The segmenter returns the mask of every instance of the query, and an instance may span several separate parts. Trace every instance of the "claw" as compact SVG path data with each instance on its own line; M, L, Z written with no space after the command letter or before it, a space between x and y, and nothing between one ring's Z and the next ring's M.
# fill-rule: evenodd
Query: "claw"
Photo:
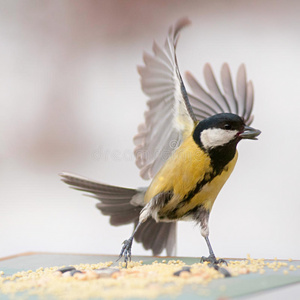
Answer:
M124 255L124 261L126 264L126 268L127 266L127 262L130 261L131 261L131 252L132 242L132 238L128 238L130 239L124 241L123 244L119 257L117 260L118 262Z
M226 264L226 266L228 265L227 261L223 259L216 259L216 258L213 254L213 256L211 255L207 257L202 256L200 260L201 264L202 263L206 261L213 265L217 265L222 263Z
M228 266L228 264L226 260L222 259L219 259L215 261L217 262L215 263L219 264L223 263L227 265L225 266Z
M218 271L226 277L231 277L231 275L229 271L224 268L223 268L218 265L223 263L227 265L226 266L228 265L227 261L223 259L216 259L216 257L211 255L208 257L206 257L202 256L200 260L201 263L205 262L205 261L209 262L208 266L213 268Z

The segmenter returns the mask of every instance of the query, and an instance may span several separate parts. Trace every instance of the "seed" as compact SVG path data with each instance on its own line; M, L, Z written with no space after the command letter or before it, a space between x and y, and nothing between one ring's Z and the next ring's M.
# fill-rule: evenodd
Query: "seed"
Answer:
M191 268L192 267L186 266L184 267L180 270L173 273L174 276L181 276L181 273L184 272L190 272Z
M296 270L296 269L294 265L290 265L289 270L293 271Z
M53 275L57 277L61 277L62 275L63 274L59 271L55 271L54 273L53 271Z
M99 278L100 277L99 274L98 275L95 271L89 270L86 272L87 278L87 279L91 279L90 280Z
M113 268L100 268L102 269L97 269L93 271L100 276L98 277L104 278L111 277L113 273L120 272L119 269Z
M82 271L74 269L75 270L69 271L70 276L74 276L74 274L78 273L82 273ZM68 273L67 271L66 273Z
M88 279L88 275L86 273L80 272L82 273L76 272L78 273L75 273L73 277L76 279L81 280L87 280Z
M188 271L181 271L179 275L181 278L189 278L191 275L192 274Z
M58 270L59 271L62 273L68 272L69 271L76 270L74 267L70 266L66 267L64 267Z
M71 271L67 271L67 272L62 273L62 277L70 277L74 275L71 275Z

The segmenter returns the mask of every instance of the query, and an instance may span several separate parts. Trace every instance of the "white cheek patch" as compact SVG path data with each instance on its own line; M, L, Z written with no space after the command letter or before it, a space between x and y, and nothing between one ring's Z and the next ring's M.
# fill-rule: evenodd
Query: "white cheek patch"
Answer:
M228 143L235 138L238 132L237 130L226 130L218 128L211 128L202 131L201 134L200 138L203 145L205 149L209 149L224 145Z

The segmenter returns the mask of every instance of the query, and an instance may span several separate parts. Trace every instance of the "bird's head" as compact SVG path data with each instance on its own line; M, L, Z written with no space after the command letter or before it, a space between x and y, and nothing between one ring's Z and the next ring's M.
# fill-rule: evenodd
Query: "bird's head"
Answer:
M208 152L214 149L228 146L235 148L238 142L243 139L255 139L261 132L258 130L248 126L246 126L244 120L236 114L228 113L221 113L205 119L198 123L194 131L193 137L195 141L203 150Z

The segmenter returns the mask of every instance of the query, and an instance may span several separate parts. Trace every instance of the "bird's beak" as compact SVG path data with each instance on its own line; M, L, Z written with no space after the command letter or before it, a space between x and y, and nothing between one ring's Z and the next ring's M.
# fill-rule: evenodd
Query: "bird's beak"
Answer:
M250 139L257 140L256 136L260 135L261 131L248 126L245 126L244 129L244 131L239 134L239 138L240 137L243 139Z

